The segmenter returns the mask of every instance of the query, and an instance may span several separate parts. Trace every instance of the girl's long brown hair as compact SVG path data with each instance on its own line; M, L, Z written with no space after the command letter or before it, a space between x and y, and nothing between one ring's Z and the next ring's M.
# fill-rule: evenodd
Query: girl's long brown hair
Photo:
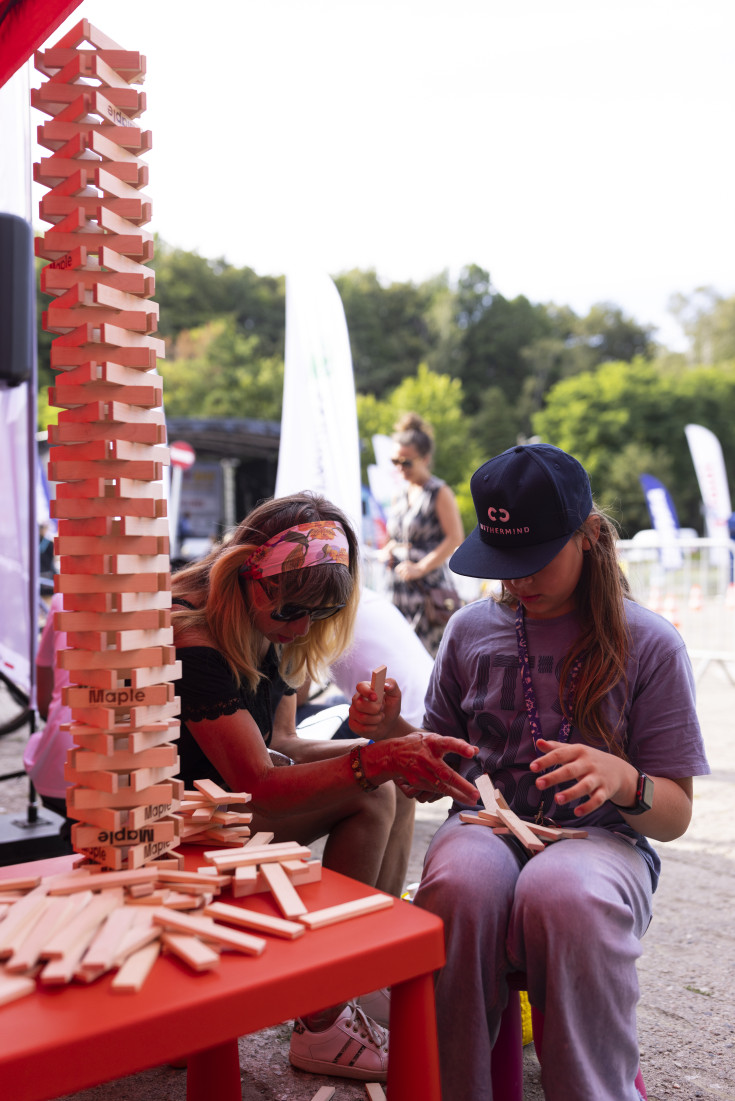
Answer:
M624 715L618 715L613 730L605 716L608 698L613 687L626 678L626 666L630 651L630 636L625 613L625 599L631 599L629 584L620 568L616 551L617 534L612 520L594 505L592 513L576 534L575 538L587 536L591 547L584 552L582 573L576 591L577 613L581 622L581 632L564 659L560 674L559 701L564 715L568 710L565 697L572 666L581 655L582 663L570 719L591 745L603 745L618 756L625 756L624 741L620 733ZM516 600L504 588L498 602L515 606ZM600 525L598 539L594 539L590 522L591 517L598 517Z
M226 542L212 550L206 557L176 573L172 580L172 596L186 598L199 605L195 610L183 609L173 613L172 620L178 632L188 629L207 635L227 660L235 675L254 690L261 676L258 669L262 636L254 627L247 598L247 586L261 582L241 580L239 570L254 549L276 534L298 525L318 521L338 521L344 528L349 543L349 566L334 564L307 567L265 579L262 586L282 604L295 603L308 607L345 605L344 609L329 619L312 621L308 634L283 647L280 654L280 672L290 685L297 686L308 676L317 681L324 676L328 667L347 647L351 641L359 598L359 550L356 536L344 514L322 496L307 492L261 502L238 526Z

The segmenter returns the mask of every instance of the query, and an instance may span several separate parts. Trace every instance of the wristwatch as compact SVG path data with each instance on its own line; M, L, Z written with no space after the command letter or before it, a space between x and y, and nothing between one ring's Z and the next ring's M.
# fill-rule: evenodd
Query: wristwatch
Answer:
M652 780L643 772L639 771L637 782L635 802L632 807L624 807L619 804L613 803L614 806L628 815L635 815L643 813L651 809L653 804L654 784Z

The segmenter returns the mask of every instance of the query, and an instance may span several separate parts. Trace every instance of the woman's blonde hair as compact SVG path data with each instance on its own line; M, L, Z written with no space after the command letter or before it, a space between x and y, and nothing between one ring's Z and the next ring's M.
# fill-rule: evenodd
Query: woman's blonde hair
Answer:
M291 686L299 686L307 676L317 681L325 676L327 668L348 646L351 641L359 598L359 550L356 536L345 515L321 495L306 492L281 498L273 498L259 504L238 526L227 541L214 549L203 559L177 572L172 579L173 596L187 597L199 605L197 609L174 611L172 619L178 629L206 630L216 648L223 654L236 676L254 690L261 676L258 670L262 637L254 626L246 586L258 584L280 604L295 603L314 608L344 604L344 608L331 618L312 621L308 634L284 646L280 652L280 673ZM338 521L344 528L349 546L349 566L334 564L311 566L270 577L260 582L240 577L240 568L252 552L274 535L298 525L315 521Z
M628 582L621 570L616 551L617 534L613 520L594 504L593 511L574 537L581 538L587 537L590 547L584 552L582 572L576 590L577 614L581 622L580 634L564 658L559 680L559 700L563 714L567 713L565 697L572 667L579 656L583 658L570 718L586 740L593 745L604 746L617 756L626 756L621 733L624 715L618 715L613 730L605 719L606 703L613 687L626 678L626 666L630 651L630 637L625 610L625 600L631 598ZM497 601L516 607L516 599L504 587ZM593 518L599 521L599 535L595 540Z

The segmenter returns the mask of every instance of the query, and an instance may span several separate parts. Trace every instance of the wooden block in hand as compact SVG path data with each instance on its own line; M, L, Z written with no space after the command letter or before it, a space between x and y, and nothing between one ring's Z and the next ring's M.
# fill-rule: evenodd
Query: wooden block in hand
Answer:
M371 687L378 697L378 703L382 706L384 695L384 689L386 673L387 669L386 665L382 665L373 670L371 680Z
M475 781L475 785L479 791L485 807L488 812L495 814L497 810L498 803L496 791L489 776L483 772Z

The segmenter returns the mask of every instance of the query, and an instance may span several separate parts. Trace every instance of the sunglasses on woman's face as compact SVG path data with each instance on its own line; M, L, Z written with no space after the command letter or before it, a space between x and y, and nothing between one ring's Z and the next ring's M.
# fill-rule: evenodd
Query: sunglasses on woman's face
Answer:
M296 604L286 603L278 609L269 613L271 619L280 622L294 622L308 615L311 620L322 620L332 617L345 607L344 603L333 606L327 606L313 609Z
M413 460L409 459L396 458L392 458L391 461L393 465L406 469L407 468L411 468L413 464Z

